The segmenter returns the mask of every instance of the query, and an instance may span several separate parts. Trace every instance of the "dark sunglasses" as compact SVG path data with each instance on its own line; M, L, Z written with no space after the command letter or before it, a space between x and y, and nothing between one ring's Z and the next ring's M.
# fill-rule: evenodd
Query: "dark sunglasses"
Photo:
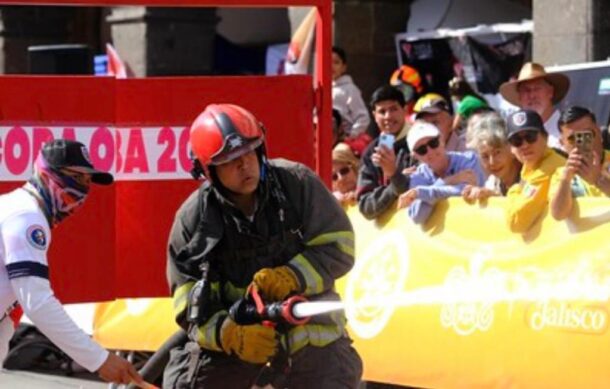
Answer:
M514 135L508 138L508 142L514 147L518 148L522 145L524 141L529 144L533 144L538 138L539 131L535 130L525 130Z
M414 149L414 152L421 156L422 156L426 155L428 151L428 147L430 147L430 149L435 149L440 145L440 141L439 137L435 137L426 143Z
M350 173L351 169L351 168L346 166L338 170L338 172L333 172L332 176L332 180L335 181L339 179L339 176L343 177Z

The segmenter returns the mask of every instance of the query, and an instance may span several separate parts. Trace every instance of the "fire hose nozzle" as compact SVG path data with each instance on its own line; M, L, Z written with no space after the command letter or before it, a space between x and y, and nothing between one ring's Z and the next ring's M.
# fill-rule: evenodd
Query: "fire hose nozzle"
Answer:
M246 325L257 324L265 322L278 323L286 323L292 325L301 325L307 323L310 318L309 316L303 317L295 314L294 308L297 304L307 302L306 298L298 295L292 296L283 301L264 304L262 300L256 291L252 291L249 297L238 300L229 310L229 315L238 325Z
M270 321L276 321L272 318L280 318L285 322L292 325L302 325L308 322L310 318L309 316L304 317L300 317L295 314L293 309L295 305L308 301L302 296L296 295L290 297L284 301L270 304L266 307L267 315Z

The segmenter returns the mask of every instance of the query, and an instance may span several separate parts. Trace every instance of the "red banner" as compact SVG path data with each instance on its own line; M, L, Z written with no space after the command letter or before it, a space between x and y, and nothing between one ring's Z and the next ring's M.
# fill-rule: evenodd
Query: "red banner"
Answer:
M95 163L105 170L114 172L118 181L109 188L96 187L82 210L53 230L53 243L50 250L51 280L57 295L65 302L99 301L120 297L162 296L168 293L165 271L167 237L177 208L198 185L188 174L189 166L186 145L189 124L208 103L232 102L249 108L267 127L267 143L270 156L280 156L302 162L313 168L315 163L314 133L312 123L314 99L311 76L251 77L196 77L117 80L109 77L11 77L0 77L0 97L3 102L0 112L0 192L7 192L29 177L32 162L42 143L52 137L66 137L80 140L89 147Z

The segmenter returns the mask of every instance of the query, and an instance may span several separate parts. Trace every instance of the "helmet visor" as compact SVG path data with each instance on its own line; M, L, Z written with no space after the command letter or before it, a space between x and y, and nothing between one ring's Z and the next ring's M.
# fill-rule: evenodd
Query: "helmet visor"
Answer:
M224 164L238 158L243 155L258 148L263 142L264 138L260 137L242 142L241 145L235 146L230 136L226 141L222 150L211 158L211 165L219 165ZM232 139L242 139L244 138L238 137Z

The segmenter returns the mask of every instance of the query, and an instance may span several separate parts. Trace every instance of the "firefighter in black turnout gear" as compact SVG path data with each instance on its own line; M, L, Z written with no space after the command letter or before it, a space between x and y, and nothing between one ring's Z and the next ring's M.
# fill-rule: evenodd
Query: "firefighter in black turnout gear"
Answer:
M334 281L348 272L354 264L354 235L349 219L330 193L314 173L303 165L285 160L267 160L264 145L264 129L252 113L234 104L208 105L191 126L190 141L194 156L195 176L200 172L206 179L198 190L191 194L177 212L169 239L167 272L173 298L175 317L179 325L189 333L190 343L172 350L164 375L164 388L248 388L267 385L277 388L357 388L363 365L345 329L346 320L342 312L316 316L304 325L273 327L261 324L239 325L228 314L232 305L245 296L248 288L255 288L267 302L282 301L293 295L302 295L311 301L340 299L334 288ZM282 367L269 374L269 366L278 366L278 358ZM259 381L263 375L267 382Z

